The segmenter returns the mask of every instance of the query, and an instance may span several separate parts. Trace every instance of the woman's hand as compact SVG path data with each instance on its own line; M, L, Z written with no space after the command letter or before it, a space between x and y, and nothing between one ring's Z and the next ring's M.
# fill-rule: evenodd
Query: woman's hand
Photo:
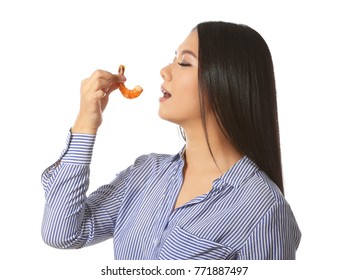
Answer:
M110 93L116 89L117 89L120 83L124 83L126 80L124 76L120 75L115 75L106 71L102 70L96 70L90 77L82 81L81 85L80 96L80 110L78 116L72 129L72 132L79 133L96 134L98 129L102 122L102 114L107 105Z

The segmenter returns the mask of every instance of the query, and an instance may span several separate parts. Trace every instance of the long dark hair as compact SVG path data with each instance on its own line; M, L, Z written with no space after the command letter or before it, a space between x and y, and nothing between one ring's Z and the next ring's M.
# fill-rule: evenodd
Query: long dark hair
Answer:
M283 184L278 119L275 81L273 65L271 54L266 43L259 33L245 25L222 22L203 22L194 27L198 32L199 44L198 71L200 94L202 121L209 146L209 141L206 127L205 100L209 103L224 134L234 146L256 163L277 185L284 194Z

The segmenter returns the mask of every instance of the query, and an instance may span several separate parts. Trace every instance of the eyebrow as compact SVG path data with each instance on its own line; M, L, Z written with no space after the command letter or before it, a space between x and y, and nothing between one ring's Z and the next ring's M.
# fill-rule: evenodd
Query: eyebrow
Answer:
M193 57L197 59L197 55L193 52L190 50L186 50L186 49L182 51L181 54L189 54L193 56ZM177 51L175 51L175 55L177 56Z

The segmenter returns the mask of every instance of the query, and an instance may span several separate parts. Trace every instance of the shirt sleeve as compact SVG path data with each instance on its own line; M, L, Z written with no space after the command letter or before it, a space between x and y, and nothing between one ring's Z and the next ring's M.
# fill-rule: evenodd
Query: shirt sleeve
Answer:
M238 259L243 260L294 260L296 256L296 251L300 243L301 233L298 227L294 216L288 204L284 201L280 202L276 202L264 216L258 224L246 242L239 255Z
M42 175L42 182L45 194L45 206L42 227L42 237L45 243L53 247L60 248L78 248L96 243L112 237L115 222L120 203L123 195L124 178L127 171L121 172L110 184L102 186L88 197L86 195L89 186L90 164L96 136L85 134L73 134L69 132L67 139L66 146L57 162L56 162L45 170Z

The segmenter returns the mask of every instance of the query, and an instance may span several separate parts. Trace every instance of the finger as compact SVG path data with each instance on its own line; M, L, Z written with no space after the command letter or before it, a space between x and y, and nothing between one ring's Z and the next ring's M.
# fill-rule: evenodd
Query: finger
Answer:
M112 82L117 83L122 83L126 81L126 79L124 75L122 74L113 74L110 72L103 70L99 70L101 69L97 70L92 74L90 78L93 79L101 79L112 80Z
M112 78L113 74L109 72L104 70L99 69L95 71L94 71L92 75L91 74L91 79L108 79Z
M118 88L120 83L113 83L113 85L112 83L108 89L107 89L106 93L109 94Z
M113 91L117 89L119 87L120 83L122 83L126 82L126 78L122 75L113 75L112 80L112 82L109 87L106 91L107 94L109 94Z
M97 90L99 91L96 91L94 95L95 101L98 101L108 95L106 92L102 90Z
M112 75L112 82L115 83L122 83L126 82L127 79L126 78L124 75Z
M112 83L112 80L110 79L105 79L99 78L91 81L90 88L95 91L102 90L105 92L106 92L108 88L109 88Z

